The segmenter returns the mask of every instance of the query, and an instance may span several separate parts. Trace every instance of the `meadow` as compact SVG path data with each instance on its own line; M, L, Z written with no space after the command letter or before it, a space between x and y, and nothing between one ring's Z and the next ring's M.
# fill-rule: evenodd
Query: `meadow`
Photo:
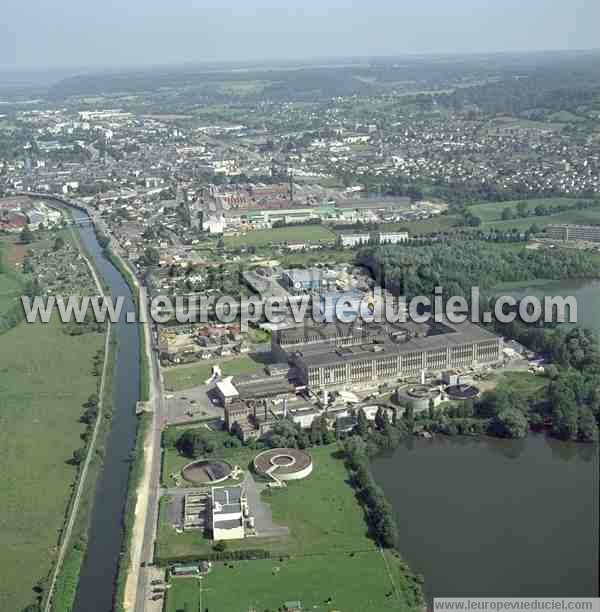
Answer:
M15 271L11 269L11 261L10 252L13 247L11 242L0 240L0 316L5 312L13 305L19 294L22 287L22 282L19 276Z
M261 548L269 551L275 556L285 553L291 556L264 560L228 562L224 564L215 563L209 575L200 582L192 578L174 580L167 599L167 612L185 609L209 609L215 612L244 612L249 609L264 610L278 610L287 601L301 600L304 609L347 612L377 612L387 610L409 610L413 586L405 565L394 551L382 553L368 536L363 513L348 482L348 473L336 445L309 449L314 463L313 473L305 480L289 483L286 488L263 493L263 499L271 505L274 523L290 527L290 535L285 538L252 538L228 543L228 549ZM182 537L186 554L205 554L210 551L210 542L194 534L170 535L164 531L169 528L163 523L159 535L159 543L167 544L166 537L177 547L176 540Z
M64 333L56 318L48 324L21 324L2 335L0 343L0 445L2 449L3 469L0 478L0 499L3 509L0 521L0 540L3 545L0 554L0 609L17 611L34 600L33 585L48 574L57 550L57 544L77 469L68 463L74 451L84 445L80 437L86 427L78 421L84 409L82 405L97 388L97 379L92 373L92 361L95 354L104 346L103 334L87 334L83 336L70 336Z
M391 554L372 551L348 555L306 557L294 559L246 561L238 561L226 564L215 564L208 575L200 580L193 578L180 578L172 580L172 586L167 595L166 612L176 612L183 610L203 610L208 609L212 612L246 612L250 610L281 610L286 602L300 601L304 610L318 610L324 612L383 612L389 610L410 610L401 590L403 579L397 558Z
M516 217L517 205L518 201L492 202L478 204L467 207L470 213L480 218L482 222L478 229L486 231L493 229L508 231L515 229L526 231L534 224L541 228L547 225L564 223L579 224L600 224L600 207L579 210L575 209L541 216L537 216L533 214L535 207L540 205L547 208L553 208L563 205L573 206L577 200L568 198L549 198L541 199L524 200L528 204L529 216L521 218ZM390 230L406 229L412 235L468 229L460 224L460 219L458 215L449 214L438 216L427 220L403 223L385 224L382 228ZM508 220L502 220L502 213L506 207L514 213L515 218Z

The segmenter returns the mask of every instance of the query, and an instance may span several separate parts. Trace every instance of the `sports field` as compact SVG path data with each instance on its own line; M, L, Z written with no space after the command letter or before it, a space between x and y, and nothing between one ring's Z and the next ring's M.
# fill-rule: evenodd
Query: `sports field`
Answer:
M0 519L0 568L0 610L18 611L34 600L33 585L48 574L55 554L59 531L62 526L76 468L66 463L83 443L79 437L85 426L78 421L84 409L82 405L96 389L97 378L92 375L92 360L95 353L103 347L103 335L70 336L62 332L58 319L48 324L21 324L0 336L0 448L2 452L3 467L0 477L0 501L2 508Z

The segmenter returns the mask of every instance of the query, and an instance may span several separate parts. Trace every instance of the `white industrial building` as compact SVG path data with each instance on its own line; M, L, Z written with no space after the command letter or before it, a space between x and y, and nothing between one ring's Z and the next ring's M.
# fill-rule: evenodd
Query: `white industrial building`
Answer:
M213 487L211 494L211 522L214 541L241 539L245 538L245 522L248 516L248 505L244 490L241 486L226 486L222 487Z

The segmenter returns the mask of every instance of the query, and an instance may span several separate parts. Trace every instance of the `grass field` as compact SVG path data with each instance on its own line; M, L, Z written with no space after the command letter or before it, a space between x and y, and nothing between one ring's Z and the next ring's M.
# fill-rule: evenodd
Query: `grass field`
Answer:
M200 580L193 578L174 579L167 597L166 612L176 612L183 610L209 610L213 612L246 612L250 610L281 610L286 601L301 601L304 610L317 610L323 612L383 612L389 610L409 610L399 589L404 578L398 570L398 560L388 553L366 552L353 555L321 556L296 559L233 562L229 564L215 564L208 576Z
M526 218L509 220L509 221L496 220L484 222L482 225L483 229L493 228L509 230L515 228L522 230L526 230L533 224L543 227L550 224L600 224L600 208L593 208L585 210L571 210L551 215L537 217L533 216Z
M308 267L320 264L325 264L330 265L340 263L346 263L352 261L355 254L353 250L349 249L339 249L335 250L330 250L311 252L299 252L281 256L276 256L283 266L292 267Z
M302 226L294 226L252 231L242 236L229 237L225 238L225 245L232 248L250 246L259 246L268 245L272 243L295 242L309 242L314 243L335 242L335 235L328 229L320 225L304 225Z
M0 540L3 544L0 556L0 610L17 611L34 600L32 588L36 582L46 576L51 566L75 475L75 468L67 463L74 450L82 446L80 435L85 428L78 420L83 411L82 405L96 389L97 378L92 375L92 360L95 353L103 347L103 336L99 334L72 337L64 334L57 319L47 324L21 324L3 335L0 342L0 446L2 450L3 468L0 478L0 500L2 504L0 523Z
M303 608L332 612L382 612L388 610L409 610L413 583L408 575L406 566L396 554L388 551L383 556L368 535L363 513L347 480L349 475L335 445L310 449L314 464L313 473L305 480L289 483L286 488L274 491L264 499L270 503L275 523L288 526L291 532L289 537L268 539L249 538L228 543L228 549L260 548L268 550L274 555L285 552L292 557L255 561L236 561L223 564L215 563L209 575L201 583L191 578L174 580L167 601L166 611L209 609L213 612L245 612L249 610L279 610L286 601L301 600ZM185 555L210 552L210 542L197 534L170 535L164 531L165 526L161 525L159 544L167 544L165 537Z
M505 208L509 208L516 214L516 206L518 201L508 201L506 202L493 202L477 204L467 208L472 214L481 218L483 224L477 229L488 230L493 228L500 230L510 230L514 228L521 230L527 230L533 224L543 227L549 224L562 223L585 224L600 224L600 208L593 208L581 210L571 210L543 216L536 216L532 214L527 217L508 220L502 220L502 213ZM431 219L406 223L386 224L382 227L388 230L407 229L412 235L416 235L460 229L469 229L459 226L459 217L455 215L441 215ZM528 208L531 212L539 205L550 208L560 205L573 205L577 200L568 198L551 198L547 199L540 199L524 200L528 204Z
M542 392L547 388L551 381L547 377L526 372L507 371L502 373L498 377L498 382L508 384L515 392L529 400L541 399L544 394Z
M164 385L166 390L171 391L177 391L202 384L211 376L213 365L219 365L224 376L232 376L246 374L259 371L263 366L246 355L234 358L173 367L164 369Z
M21 284L16 275L12 274L0 273L0 315L11 307L20 294Z
M231 434L225 431L213 431L205 430L207 434L215 443L216 449L212 456L226 460L233 465L238 465L245 470L248 464L256 453L256 452L242 446L235 448L224 447L223 442L231 438ZM179 472L191 459L182 455L175 448L165 448L163 455L163 484L166 486L173 486L173 481L170 476L170 474ZM182 425L180 426L170 426L169 429L174 430L180 435L187 430L193 428L198 428L200 425Z
M11 264L10 249L12 249L12 243L0 240L0 315L13 305L15 300L19 295L22 284L17 273L11 269Z
M337 445L324 447L310 449L314 464L313 474L305 480L290 483L286 488L272 491L270 495L264 498L270 505L275 523L289 527L291 533L284 541L274 538L260 541L260 547L277 552L285 551L293 555L329 554L336 552L375 550L375 543L368 537L362 509L356 501L353 490L347 482L348 476L344 462L336 456ZM210 543L194 533L178 534L165 522L161 520L158 548L164 556L179 554L185 555L204 554L210 550ZM241 465L243 461L247 463L257 453L242 448L239 457L227 456L223 458ZM259 544L255 538L230 543L230 549L256 548ZM175 451L168 451L169 473L190 460L180 457L175 461Z

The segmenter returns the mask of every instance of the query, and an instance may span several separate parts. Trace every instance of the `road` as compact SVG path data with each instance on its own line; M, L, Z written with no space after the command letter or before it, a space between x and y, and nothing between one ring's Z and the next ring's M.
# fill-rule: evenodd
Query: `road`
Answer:
M149 600L150 584L151 580L156 577L151 567L146 567L153 562L155 540L158 515L161 462L161 433L167 417L166 406L162 396L160 370L157 353L152 350L151 323L145 323L143 326L146 354L150 368L150 392L149 403L153 409L152 422L144 443L144 472L138 487L138 497L136 506L131 548L131 564L126 585L124 606L126 610L144 611L154 603ZM140 300L140 307L146 310L146 321L150 320L147 303ZM136 278L136 282L139 290L139 283Z

